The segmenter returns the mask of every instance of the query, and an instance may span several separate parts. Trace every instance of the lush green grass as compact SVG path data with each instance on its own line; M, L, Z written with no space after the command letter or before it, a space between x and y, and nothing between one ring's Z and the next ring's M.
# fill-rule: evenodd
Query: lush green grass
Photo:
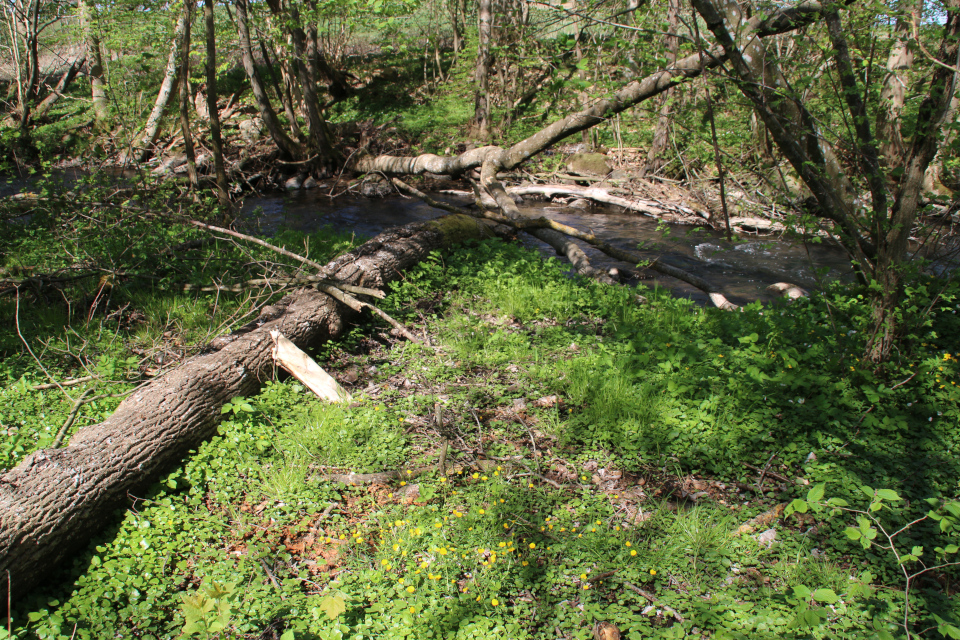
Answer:
M50 446L76 400L89 388L95 397L81 407L77 420L66 435L106 417L132 388L192 355L216 336L249 321L256 311L284 290L259 286L241 294L196 291L197 287L231 283L272 275L294 274L302 265L267 250L211 238L206 232L159 217L132 215L128 207L140 207L157 213L168 209L171 195L168 191L145 189L124 203L113 201L114 185L83 181L65 195L62 184L39 182L37 190L42 199L27 222L7 223L0 242L1 276L14 280L42 276L63 279L54 286L42 287L28 282L18 293L9 288L0 299L0 424L5 437L0 440L0 469L12 467L35 449ZM352 236L323 229L311 234L281 232L271 240L323 263L359 242ZM66 389L34 389L41 384L91 376L95 379ZM204 205L184 213L198 215Z
M957 497L957 327L950 291L910 293L919 308L931 308L914 339L902 343L901 360L880 371L858 362L868 319L863 301L838 289L806 301L733 313L701 309L658 292L637 291L566 279L560 264L493 241L450 256L433 255L395 287L384 308L413 324L425 318L439 346L383 345L357 330L342 348L330 344L318 357L333 371L357 363L356 404L340 408L313 401L297 383L270 383L258 397L228 404L220 435L159 483L76 561L57 586L37 593L13 616L17 637L175 637L182 631L251 638L272 622L290 638L391 637L589 638L595 620L615 622L627 637L902 638L903 580L891 553L845 533L858 514L806 507L844 497L848 509L880 504L867 528L896 530L932 507L947 518L921 521L895 539L901 552L923 545L923 560L934 564L958 538L946 505ZM947 568L913 584L909 622L914 633L960 616L941 584L958 578ZM418 471L378 484L349 487L324 480L324 473L417 469L440 460L445 439L447 473ZM769 518L741 532L740 525L773 506L797 500L798 515ZM859 489L866 486L895 491L906 501ZM759 475L745 464L769 471L762 490L754 491ZM770 547L756 537L768 527L777 533Z

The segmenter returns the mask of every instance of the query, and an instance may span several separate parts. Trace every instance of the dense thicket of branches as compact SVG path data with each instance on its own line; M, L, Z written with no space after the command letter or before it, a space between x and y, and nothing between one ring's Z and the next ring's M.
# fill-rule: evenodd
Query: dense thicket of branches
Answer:
M227 206L228 180L220 137L217 50L232 52L221 58L240 66L257 118L252 127L265 129L280 160L303 174L327 175L341 169L397 177L429 173L475 180L481 202L522 227L521 214L497 177L578 133L588 146L606 131L621 139L621 114L645 124L644 172L690 179L692 170L719 178L722 198L725 170L738 159L756 167L763 178L781 185L803 183L786 196L795 203L805 198L817 225L835 236L849 252L862 281L876 283L876 339L869 356L884 359L897 332L894 319L908 247L924 196L951 165L957 60L955 4L899 3L879 12L850 1L842 5L806 0L772 10L730 0L684 4L671 0L644 6L610 0L559 5L525 0L425 0L419 3L320 4L310 0L271 0L261 5L242 0L204 6L205 82L197 82L190 63L196 14L191 5L151 7L150 25L122 34L110 25L130 27L129 15L142 7L122 2L71 7L49 0L8 5L5 42L13 77L10 103L24 137L45 93L39 61L43 28L60 25L60 42L70 41L64 18L75 18L75 50L83 52L93 114L105 128L127 107L120 93L122 64L107 78L106 58L134 59L131 47L154 35L151 45L166 54L166 66L153 65L159 88L148 115L141 105L146 124L128 136L131 159L143 162L156 153L170 97L176 91L180 108L179 140L196 186L193 138L212 151L219 198ZM348 22L382 34L367 44L400 43L423 54L424 82L434 87L457 73L472 84L474 109L467 134L480 144L498 138L519 120L556 120L512 145L485 145L458 155L376 155L366 141L349 146L332 134L330 108L380 80L351 79L343 46L349 41ZM711 154L693 153L679 126L710 129ZM644 105L657 96L660 105Z

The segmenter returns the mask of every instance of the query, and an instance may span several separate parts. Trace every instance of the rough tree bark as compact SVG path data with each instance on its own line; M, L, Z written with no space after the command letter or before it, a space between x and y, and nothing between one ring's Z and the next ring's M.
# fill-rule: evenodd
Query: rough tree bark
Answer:
M138 493L181 460L186 453L216 433L221 406L235 395L253 396L272 372L270 329L276 329L303 349L339 336L355 313L330 297L310 288L289 295L263 311L258 319L238 331L214 341L205 352L134 393L104 422L81 429L65 448L37 451L0 477L0 575L9 577L14 601L27 595L57 564L71 556L112 519L113 510L124 505L129 493ZM491 234L489 226L472 218L457 215L391 230L327 265L324 276L355 285L380 288L435 250ZM6 598L1 598L0 610L6 606Z

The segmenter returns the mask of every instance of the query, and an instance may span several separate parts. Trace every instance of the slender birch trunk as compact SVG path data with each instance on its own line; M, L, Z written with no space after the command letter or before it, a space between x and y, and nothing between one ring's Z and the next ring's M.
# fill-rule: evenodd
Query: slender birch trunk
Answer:
M144 162L148 157L159 136L160 126L166 108L168 104L178 77L177 72L178 68L177 61L182 44L187 20L186 12L182 11L175 28L173 37L165 69L165 74L153 108L148 118L144 132L140 138L138 145L140 149L137 153L137 162Z
M185 0L184 9L186 16L186 26L181 47L181 65L179 105L181 128L187 160L188 174L191 186L195 191L199 185L196 165L195 152L190 127L189 111L190 99L190 67L191 27L195 0Z
M214 0L205 0L203 10L206 40L206 66L207 102L211 139L211 144L214 160L218 199L221 205L228 210L232 207L229 195L227 179L224 166L223 151L218 105L218 94L216 82L217 73L216 68L216 44L214 14Z
M101 46L91 10L87 0L79 0L79 6L82 26L86 46L94 115L98 122L105 122L109 117L109 106L107 97Z

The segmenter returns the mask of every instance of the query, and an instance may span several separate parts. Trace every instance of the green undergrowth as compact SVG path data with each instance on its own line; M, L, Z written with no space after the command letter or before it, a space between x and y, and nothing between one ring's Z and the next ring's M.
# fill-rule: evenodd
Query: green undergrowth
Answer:
M89 392L66 436L107 416L132 389L198 352L209 340L254 319L259 309L284 293L285 288L259 285L238 293L197 290L214 285L226 286L269 275L296 275L303 265L262 248L211 237L210 233L157 216L131 215L130 208L166 211L171 193L163 187L130 193L124 203L112 197L116 184L82 180L69 189L53 178L37 182L35 190L40 200L26 216L16 217L18 203L3 203L0 214L11 217L0 240L0 278L23 284L0 288L0 442L0 469L12 467L34 450L51 445L77 400ZM271 241L322 263L358 244L357 238L325 228L310 234L280 230ZM58 389L51 381L79 380L79 384Z
M397 284L382 306L395 316L429 330L434 346L390 342L374 326L357 327L343 343L323 346L316 357L355 394L349 406L322 405L294 381L269 382L258 396L228 403L219 434L132 504L57 580L32 594L12 616L15 638L185 637L380 638L589 638L599 621L614 623L627 638L902 638L904 616L913 635L957 637L956 568L936 568L914 580L906 611L903 574L956 559L958 494L955 289L931 281L909 293L921 314L897 361L881 371L860 362L869 313L862 299L838 289L790 305L750 306L739 314L699 308L661 292L607 286L566 278L560 264L511 245L490 241L448 256L434 254ZM328 474L391 471L400 475L354 486L329 478ZM903 564L878 543L917 518L893 539Z

